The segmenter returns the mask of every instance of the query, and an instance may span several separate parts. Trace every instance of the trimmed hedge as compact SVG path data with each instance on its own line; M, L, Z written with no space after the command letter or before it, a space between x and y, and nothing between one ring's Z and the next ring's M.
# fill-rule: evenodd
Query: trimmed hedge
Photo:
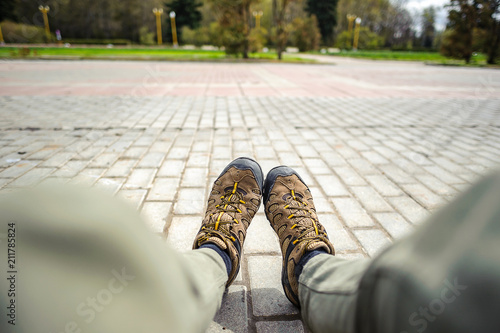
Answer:
M63 38L63 43L78 44L100 45L106 45L110 44L117 45L130 45L133 43L129 40L125 39L73 39L69 38L67 39Z
M46 42L46 38L44 28L36 26L24 24L16 23L9 21L5 21L1 23L2 31L5 42L10 43L41 43Z

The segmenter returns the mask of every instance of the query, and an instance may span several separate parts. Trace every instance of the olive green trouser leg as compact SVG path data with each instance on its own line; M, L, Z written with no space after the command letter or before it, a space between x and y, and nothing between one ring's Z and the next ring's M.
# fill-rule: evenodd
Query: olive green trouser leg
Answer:
M60 187L27 192L0 198L0 264L2 275L0 282L0 333L61 332L162 332L204 332L220 307L227 277L226 267L221 257L212 249L200 249L182 254L172 250L164 240L148 231L136 211L112 198L95 191ZM13 269L16 273L7 273L7 233L15 233L15 261ZM15 326L8 323L11 299L15 301ZM15 290L15 297L7 296L9 288ZM12 276L13 288L6 275ZM9 231L10 223L14 226L15 231ZM200 223L194 220L189 223Z
M305 266L299 280L299 298L301 306L301 313L304 321L313 332L355 332L355 313L360 281L370 262L366 259L349 261L325 254L321 254L312 258Z
M500 172L487 177L464 193L452 203L438 212L406 238L397 241L372 260L347 261L327 255L317 255L306 264L299 280L299 295L303 319L313 332L417 332L422 333L465 332L500 333L500 237Z

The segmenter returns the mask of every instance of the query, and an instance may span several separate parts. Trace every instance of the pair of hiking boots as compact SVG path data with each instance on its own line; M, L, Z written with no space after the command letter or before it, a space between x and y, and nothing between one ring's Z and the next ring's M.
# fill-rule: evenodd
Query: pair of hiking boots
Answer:
M221 250L228 254L231 262L227 286L233 282L239 271L242 249L247 230L263 199L266 216L278 236L283 257L282 282L286 296L294 305L299 306L297 273L296 271L300 261L308 252L317 251L334 254L334 248L327 235L325 228L319 223L312 196L308 187L296 172L291 168L284 166L275 167L268 174L265 180L261 169L258 163L252 159L241 157L228 164L214 183L213 187L208 199L207 209L200 230L195 239L193 246L194 250L208 244L214 244Z

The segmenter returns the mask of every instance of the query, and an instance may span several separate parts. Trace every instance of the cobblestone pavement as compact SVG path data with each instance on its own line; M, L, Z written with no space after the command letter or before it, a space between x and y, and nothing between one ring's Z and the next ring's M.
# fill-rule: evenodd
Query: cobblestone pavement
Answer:
M295 168L310 186L322 223L326 226L340 257L351 259L373 256L382 248L413 229L431 212L446 204L482 175L500 165L500 72L495 70L434 67L413 63L391 63L336 59L337 65L229 64L191 63L69 61L0 62L0 191L5 192L53 178L72 183L92 184L127 200L143 212L146 224L179 251L188 251L201 221L207 194L214 179L229 161L239 156L251 156L259 161L265 173L274 166L284 164ZM249 228L240 275L225 296L224 305L208 331L261 332L300 332L304 330L298 311L285 299L280 282L280 251L277 240L261 209Z

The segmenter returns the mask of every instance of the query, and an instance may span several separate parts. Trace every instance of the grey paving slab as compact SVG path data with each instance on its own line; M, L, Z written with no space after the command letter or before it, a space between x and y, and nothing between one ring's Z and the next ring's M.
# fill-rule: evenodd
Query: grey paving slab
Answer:
M139 209L143 202L147 193L147 191L143 189L120 189L118 193L119 197L123 199L131 205L137 209Z
M193 241L196 235L199 230L201 223L201 218L194 216L174 216L168 229L167 234L167 240L170 245L175 249L183 252L188 251L192 249Z
M285 332L295 332L299 333L304 332L304 328L302 322L299 320L295 320L293 321L273 321L257 322L256 327L258 333L264 333Z
M377 253L386 247L391 243L389 239L382 231L377 229L371 230L353 230L354 235L355 235L362 245L363 247L370 257L374 257Z
M267 219L264 214L258 212L252 221L250 226L247 231L247 237L244 246L244 252L247 254L269 254L280 255L281 253L279 241L275 233Z
M209 333L224 332L241 333L245 333L249 331L248 323L247 302L247 289L245 286L237 285L231 285L226 291L223 298L223 302L220 310L219 310L210 326L206 332Z
M355 251L360 249L360 247L356 241L349 235L348 229L343 226L336 215L332 214L318 214L319 221L323 224L326 229L330 239L333 243L337 253L342 253L346 251Z
M353 227L362 227L371 226L374 224L372 219L362 207L356 199L352 198L335 198L331 199L333 203L340 215L348 226Z
M177 192L180 180L179 178L160 178L156 177L152 187L148 193L147 200L156 201L173 201Z
M298 313L298 309L289 302L285 295L281 285L281 256L251 256L247 258L248 262L250 278L250 284L252 295L253 316L273 316Z
M165 228L166 222L169 216L172 204L171 202L145 202L141 211L144 215L145 221L149 227L153 232L159 233L163 233Z
M408 223L400 214L396 213L375 213L374 216L375 218L390 235L392 238L396 239L400 238L410 233L415 227Z

